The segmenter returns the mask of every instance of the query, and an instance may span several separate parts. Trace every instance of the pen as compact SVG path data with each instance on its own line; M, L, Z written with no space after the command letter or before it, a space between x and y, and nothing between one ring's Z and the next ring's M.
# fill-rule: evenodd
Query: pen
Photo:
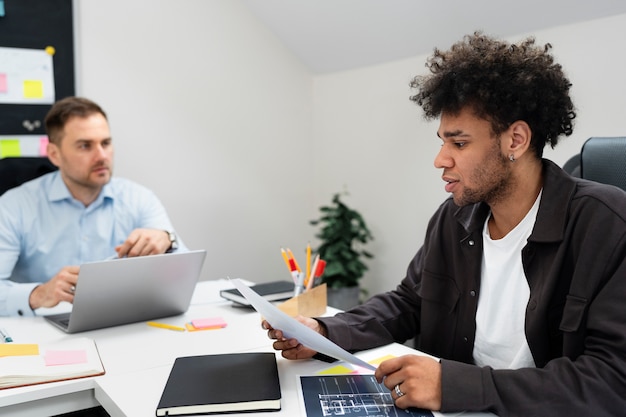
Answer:
M289 261L290 271L295 285L296 284L297 286L298 281L299 273L296 267L296 265L294 259L290 259Z
M150 321L146 323L150 326L166 329L177 331L185 331L185 328L183 327L157 322Z
M7 333L5 329L0 328L0 335L4 341L5 343L13 342L13 340L9 334Z
M301 270L291 250L288 247L287 251L289 258L289 259L293 260L294 263L297 271L300 272Z
M304 288L304 273L300 272L296 272L296 282L294 288L294 296L298 296L299 295L303 292Z
M318 285L324 272L326 264L326 261L320 259L319 263L315 271L315 281L312 285Z

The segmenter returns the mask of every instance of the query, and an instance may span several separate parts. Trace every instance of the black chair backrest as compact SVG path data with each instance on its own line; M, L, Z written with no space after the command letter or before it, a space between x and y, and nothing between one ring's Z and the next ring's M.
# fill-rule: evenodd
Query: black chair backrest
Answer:
M8 190L47 173L58 169L45 157L9 157L0 159L0 196Z
M591 137L584 144L581 151L581 163L580 167L581 177L598 182L615 185L626 191L626 137Z

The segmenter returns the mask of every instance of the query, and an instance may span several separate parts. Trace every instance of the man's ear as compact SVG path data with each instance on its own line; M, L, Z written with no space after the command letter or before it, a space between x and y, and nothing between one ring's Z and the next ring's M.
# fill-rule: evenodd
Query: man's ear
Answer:
M47 152L48 158L51 162L51 163L57 167L59 167L59 162L60 158L59 153L59 149L57 145L51 142L48 142L47 147Z
M520 120L512 123L509 128L510 138L509 148L507 154L512 155L517 159L527 152L531 147L532 130L531 130L529 125L524 121Z

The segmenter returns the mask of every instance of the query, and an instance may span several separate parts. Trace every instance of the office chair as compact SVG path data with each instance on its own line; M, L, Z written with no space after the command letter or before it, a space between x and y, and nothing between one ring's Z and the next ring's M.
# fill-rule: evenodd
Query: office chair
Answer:
M58 169L52 164L47 157L9 157L0 159L0 196L9 189L13 188L25 182Z
M614 185L626 191L626 137L591 137L583 145L580 153L572 157L564 164L563 169L572 175L598 182Z
M566 161L562 168L565 171L571 175L579 178L581 177L580 172L580 162L581 158L580 153L578 153Z

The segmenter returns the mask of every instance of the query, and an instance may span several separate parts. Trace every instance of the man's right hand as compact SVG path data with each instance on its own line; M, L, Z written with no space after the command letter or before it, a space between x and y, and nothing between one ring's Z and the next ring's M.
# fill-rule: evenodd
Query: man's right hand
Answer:
M313 357L317 352L301 344L298 340L293 338L289 339L285 338L282 331L274 328L264 319L261 326L268 331L268 338L277 340L273 344L274 349L282 352L282 356L287 359L307 359ZM326 336L324 327L316 320L307 317L299 316L295 318L304 325L325 336Z
M33 310L39 308L44 307L48 308L56 306L62 301L73 303L75 287L77 283L79 270L80 266L69 266L62 268L60 272L47 282L36 287L31 293L29 299L30 306Z

